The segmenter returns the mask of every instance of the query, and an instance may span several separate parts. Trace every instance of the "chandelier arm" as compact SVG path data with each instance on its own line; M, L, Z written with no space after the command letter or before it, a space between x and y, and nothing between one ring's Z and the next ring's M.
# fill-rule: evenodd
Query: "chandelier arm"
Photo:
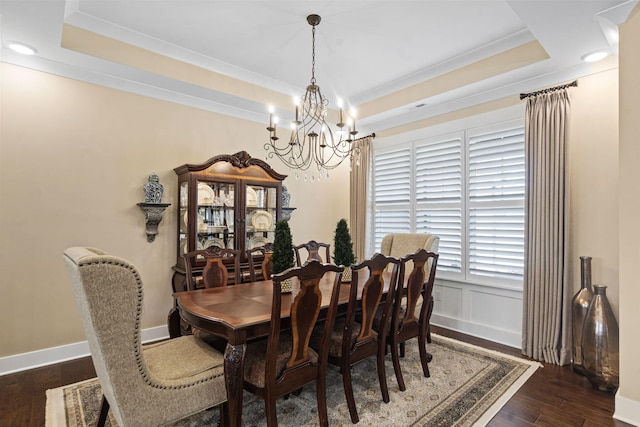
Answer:
M291 152L292 154L289 160L288 164L293 165L298 169L305 170L309 168L313 160L308 151L306 142L303 135L302 141L300 138L300 134L298 130L294 129L291 136L289 145L291 148Z
M288 166L292 168L300 168L301 163L297 161L300 155L296 154L294 150L295 146L288 144L285 146L280 148L275 145L275 142L272 142L265 144L265 149L267 149L269 158L277 157L284 163ZM272 151L268 151L270 147Z

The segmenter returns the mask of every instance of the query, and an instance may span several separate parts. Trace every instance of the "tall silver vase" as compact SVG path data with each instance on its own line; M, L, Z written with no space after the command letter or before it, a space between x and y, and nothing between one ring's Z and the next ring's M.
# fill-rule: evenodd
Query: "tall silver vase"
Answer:
M606 296L606 285L594 285L594 295L588 311L584 321L582 340L583 350L583 362L585 375L594 387L604 391L614 392L619 386L619 329L615 316Z
M581 288L573 298L571 303L572 317L572 330L573 352L572 364L573 370L581 375L584 375L582 342L583 326L586 315L593 297L593 293L591 287L591 257L585 256L581 256Z

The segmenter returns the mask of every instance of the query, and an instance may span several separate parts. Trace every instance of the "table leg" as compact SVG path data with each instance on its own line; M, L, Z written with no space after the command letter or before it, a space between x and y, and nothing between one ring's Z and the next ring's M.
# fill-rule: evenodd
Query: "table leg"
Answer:
M228 402L230 423L231 427L241 427L243 395L243 382L244 364L246 348L246 343L236 345L232 345L228 343L225 350L224 357L224 368Z

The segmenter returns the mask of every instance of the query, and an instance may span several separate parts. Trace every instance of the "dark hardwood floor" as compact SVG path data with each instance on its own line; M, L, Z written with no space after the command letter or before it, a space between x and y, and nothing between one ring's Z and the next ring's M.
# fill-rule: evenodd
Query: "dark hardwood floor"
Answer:
M614 395L595 390L585 377L575 374L569 366L561 367L545 364L543 368L539 369L507 403L488 425L494 427L546 426L561 427L565 426L604 427L625 427L630 425L613 419L614 403ZM75 360L0 377L0 427L37 427L44 426L45 414L46 390L94 377L95 373L90 357ZM437 327L432 328L436 333L490 349L521 357L520 350Z
M612 418L614 410L614 394L602 392L592 387L586 377L575 374L570 366L562 367L550 364L544 364L543 368L538 369L489 423L488 427L520 427L535 426L572 427L576 426L593 427L631 427L631 425ZM436 333L486 348L519 357L523 357L519 349L495 343L433 326L432 331Z

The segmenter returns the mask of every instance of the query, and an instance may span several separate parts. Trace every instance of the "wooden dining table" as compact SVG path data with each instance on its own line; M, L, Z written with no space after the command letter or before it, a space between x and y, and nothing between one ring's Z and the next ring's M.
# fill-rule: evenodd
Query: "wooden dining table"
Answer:
M244 364L247 342L268 335L273 293L273 281L268 280L229 286L180 292L174 294L181 317L192 326L226 338L228 342L224 354L224 368L228 400L230 425L240 427L242 417ZM333 272L325 276L320 283L322 294L322 305L319 319L326 315L331 296L332 276ZM283 329L288 328L290 307L297 290L295 283L291 294L282 294L281 316ZM346 313L351 283L343 283L340 287L338 314ZM360 275L358 286L362 288L368 277Z

